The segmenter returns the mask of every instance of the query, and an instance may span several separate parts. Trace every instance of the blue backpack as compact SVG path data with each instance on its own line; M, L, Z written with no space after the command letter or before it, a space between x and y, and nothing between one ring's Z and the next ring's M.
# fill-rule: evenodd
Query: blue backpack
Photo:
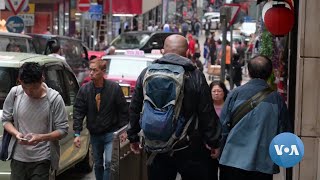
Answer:
M143 84L143 93L144 97L143 106L140 119L140 123L142 130L142 134L144 141L144 148L149 152L160 153L164 153L172 151L175 144L186 136L186 132L191 121L186 122L185 118L180 114L184 95L184 89L185 71L182 66L169 64L158 64L156 63L149 66L144 77Z

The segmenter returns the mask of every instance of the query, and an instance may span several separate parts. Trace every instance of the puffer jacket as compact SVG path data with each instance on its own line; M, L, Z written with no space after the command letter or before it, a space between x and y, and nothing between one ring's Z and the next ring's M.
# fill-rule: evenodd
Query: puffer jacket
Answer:
M190 119L192 115L196 115L198 120L198 131L203 141L211 147L215 148L219 147L219 140L221 132L221 126L217 114L215 113L211 96L210 89L206 81L204 74L197 69L192 63L189 59L183 57L175 54L166 54L160 59L155 61L154 63L165 64L174 64L183 66L186 72L185 73L187 76L185 80L184 89L184 94L183 105L181 111L186 119ZM139 141L138 133L140 132L141 128L139 123L140 115L143 105L143 87L142 82L147 69L144 69L140 75L137 80L135 91L133 95L129 109L129 120L128 137L131 143ZM193 133L191 128L195 129L193 122L189 129L187 133Z

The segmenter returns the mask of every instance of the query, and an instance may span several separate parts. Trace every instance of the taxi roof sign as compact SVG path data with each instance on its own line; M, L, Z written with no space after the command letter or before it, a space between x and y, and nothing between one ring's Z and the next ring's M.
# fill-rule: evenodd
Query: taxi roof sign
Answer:
M152 49L151 52L151 54L162 54L160 49Z
M126 50L125 53L125 55L134 56L144 56L144 51L138 50Z

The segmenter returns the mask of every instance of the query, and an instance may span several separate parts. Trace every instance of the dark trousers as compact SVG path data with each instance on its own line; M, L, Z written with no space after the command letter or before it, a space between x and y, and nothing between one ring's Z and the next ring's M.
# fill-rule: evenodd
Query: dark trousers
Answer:
M271 174L267 174L255 171L248 171L232 167L220 165L220 180L271 180L273 179L273 175Z
M49 175L51 164L49 160L45 160L37 162L22 162L15 160L11 160L11 166L10 164L11 170L11 175L10 179L13 180L47 180L49 179Z
M157 154L153 160L151 165L148 166L148 180L175 180L178 171L181 174L182 180L217 180L217 171L218 165L217 161L213 161L213 160L210 156L210 151L206 149L204 145L196 148L194 147L189 147L183 150L177 151L171 156L168 154Z

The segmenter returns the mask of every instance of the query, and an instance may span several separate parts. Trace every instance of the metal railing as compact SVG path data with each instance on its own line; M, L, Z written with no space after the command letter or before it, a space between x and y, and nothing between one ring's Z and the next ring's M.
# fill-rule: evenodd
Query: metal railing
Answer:
M111 180L147 180L146 159L146 155L142 152L141 154L137 155L133 153L130 149L130 144L128 139L126 137L125 139L120 136L126 135L127 125L117 131L113 133L113 145L111 163Z

